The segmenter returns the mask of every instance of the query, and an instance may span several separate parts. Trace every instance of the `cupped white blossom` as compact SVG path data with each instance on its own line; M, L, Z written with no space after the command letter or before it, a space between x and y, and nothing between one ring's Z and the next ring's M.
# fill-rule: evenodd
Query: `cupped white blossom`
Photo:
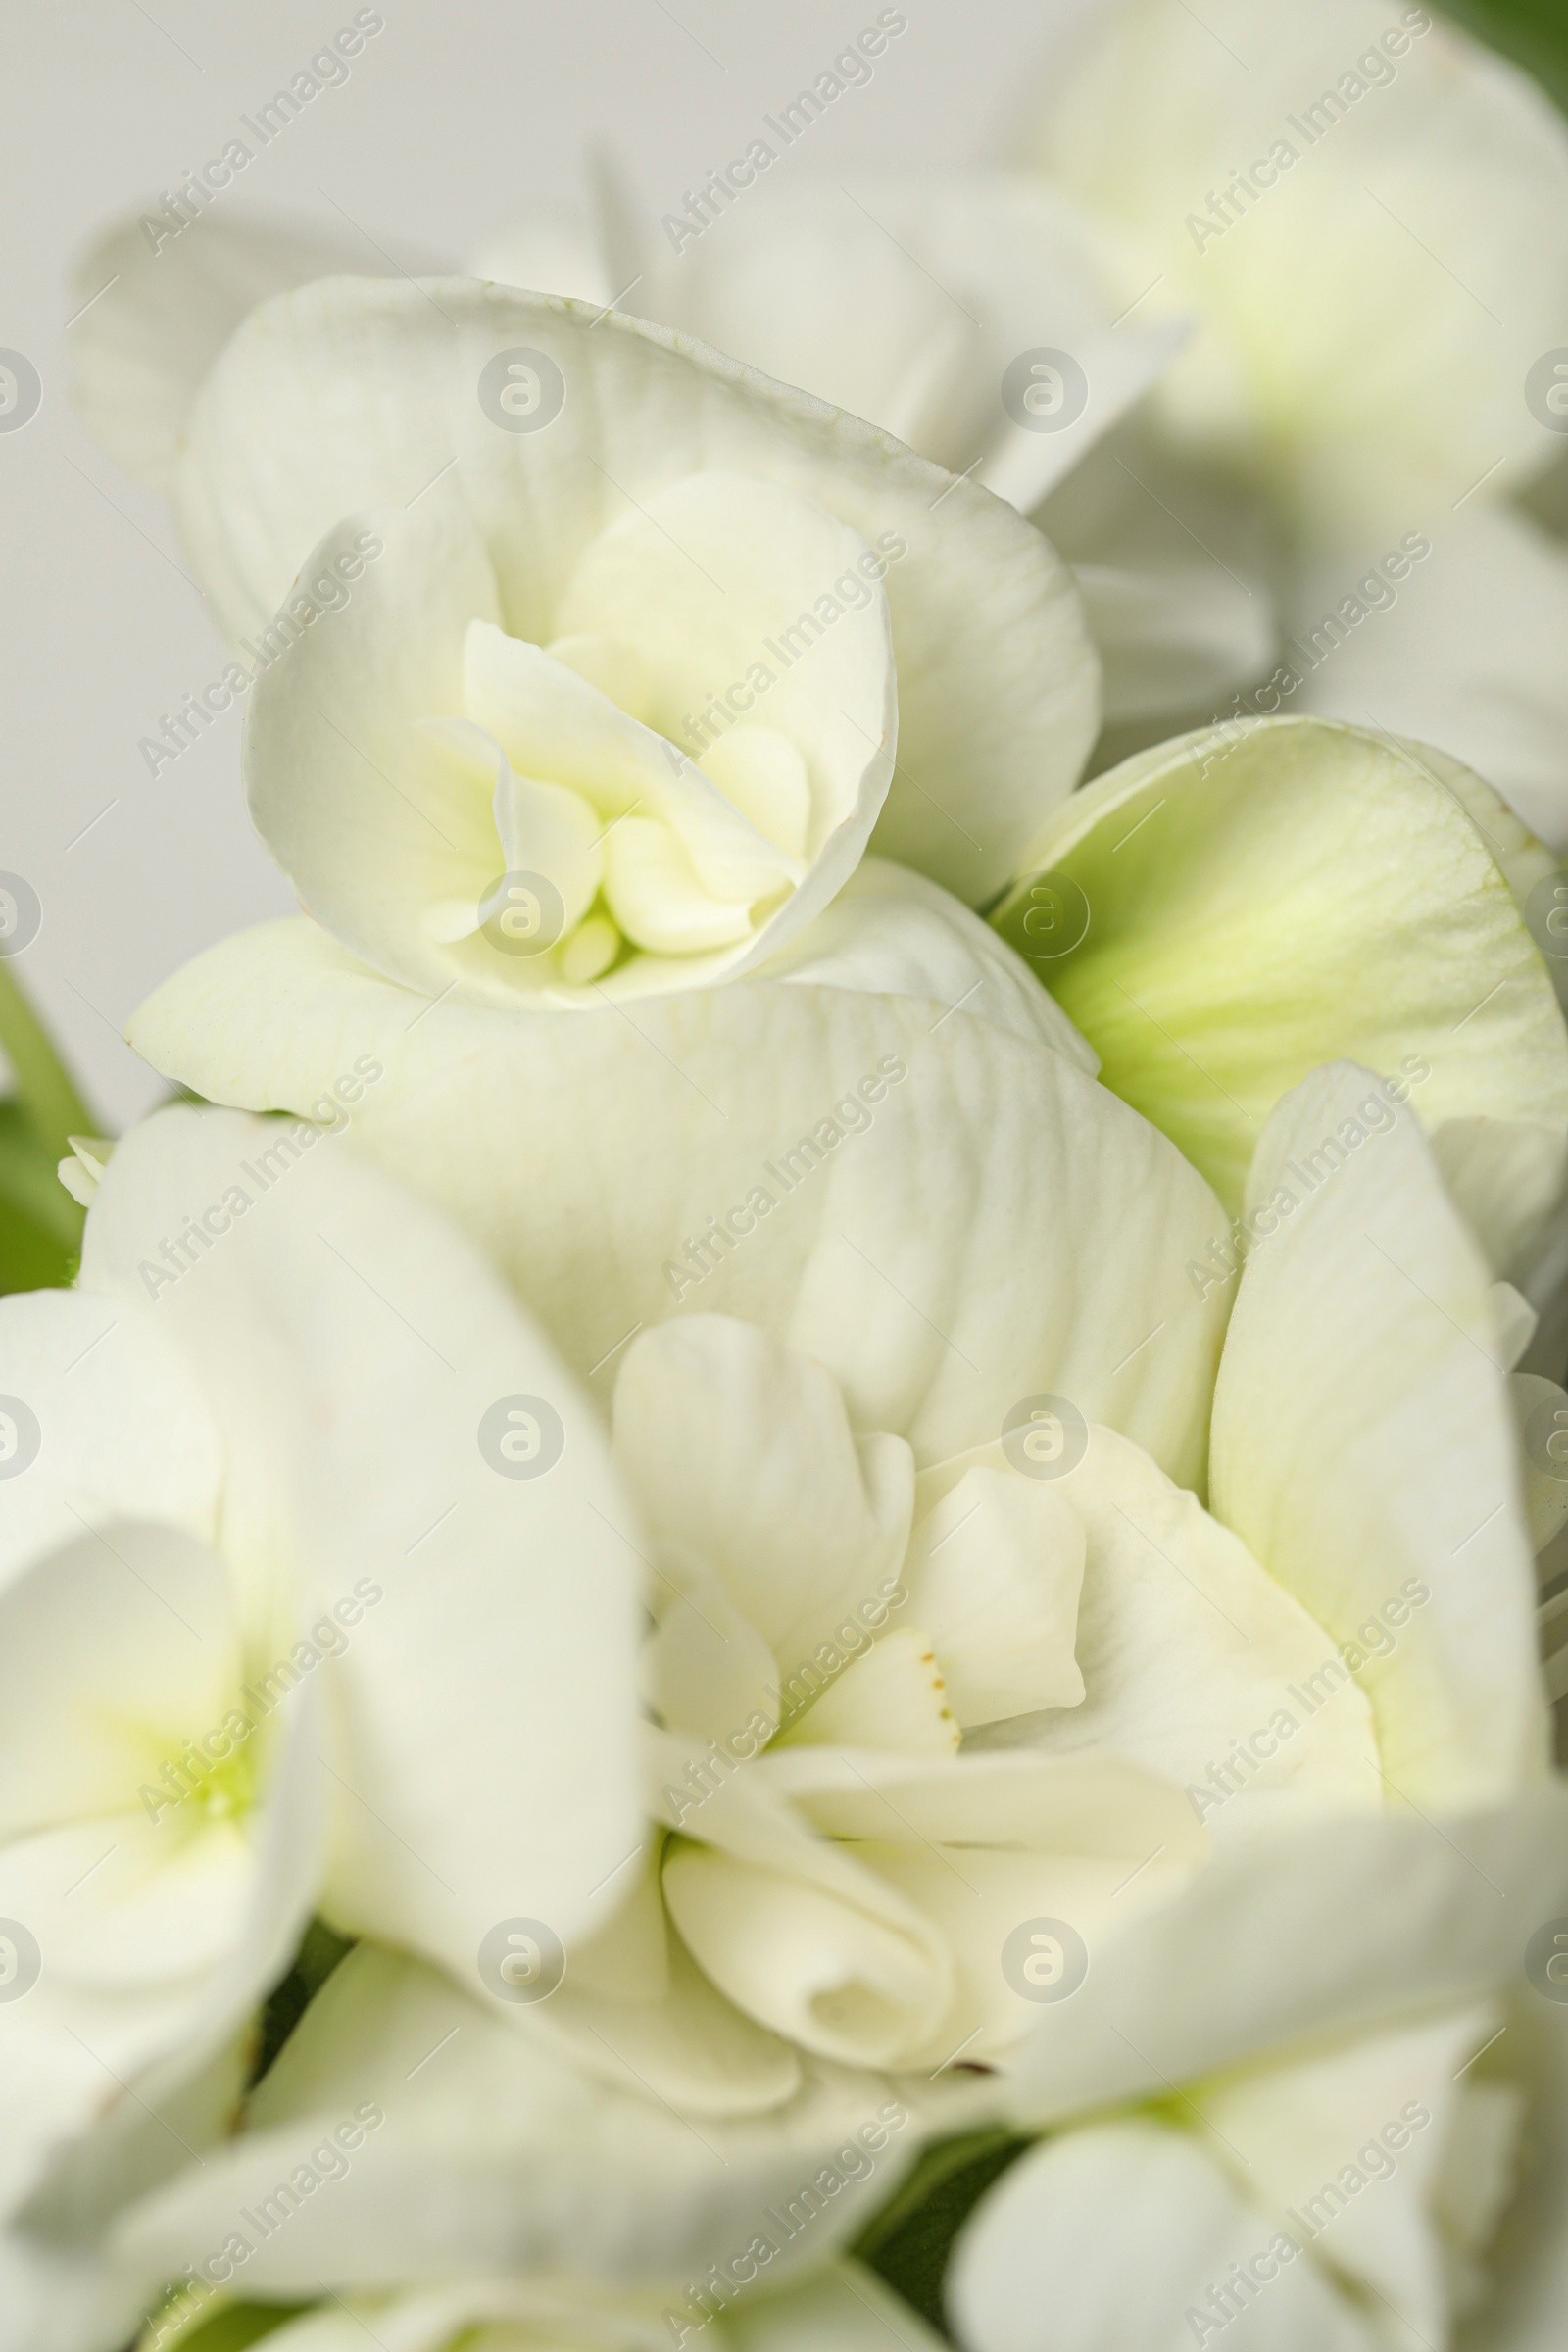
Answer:
M1198 16L1178 0L1129 0L1092 27L1077 62L1047 92L1033 159L1123 245L1126 299L1150 292L1145 318L1168 305L1200 328L1156 396L1171 426L1187 442L1255 466L1303 512L1361 518L1401 513L1414 492L1453 503L1491 474L1492 494L1540 470L1555 448L1528 383L1561 339L1561 291L1568 265L1568 134L1546 97L1526 75L1420 7L1376 9L1354 0L1226 0Z
M615 1452L652 1545L655 1627L645 1679L662 1736L653 1752L659 1811L670 1833L655 1881L631 1899L589 1956L586 1994L557 2003L552 2022L616 2042L615 1981L631 1982L628 1942L647 1937L650 1901L710 1983L773 2042L840 2063L920 2072L1004 2059L1035 2014L1028 1976L1007 1960L1009 1936L1029 1919L1067 1919L1090 1947L1147 1905L1166 1903L1201 1860L1207 1843L1188 1795L1117 1750L1115 1672L1087 1687L1077 1645L1086 1575L1125 1642L1117 1587L1138 1588L1127 1549L1168 1553L1177 1493L1135 1446L1045 1403L1005 1438L917 1477L908 1446L891 1433L855 1434L836 1382L748 1325L701 1316L634 1341L615 1388ZM1224 1592L1214 1640L1189 1621L1182 1674L1192 1703L1261 1709L1322 1651L1322 1632L1236 1545L1196 1569ZM1376 1796L1368 1717L1348 1706L1294 1756L1279 1782L1298 1781L1324 1803ZM1069 1723L1081 1707L1098 1722L1064 1752L968 1752L968 1736L1025 1720ZM754 2096L777 2096L793 2076L759 2050ZM1157 1605L1142 1591L1128 1610L1148 1624ZM677 2011L687 1993L672 1961L667 1999Z
M1500 1270L1514 1270L1559 1198L1568 1156L1568 1033L1538 939L1551 947L1552 860L1484 782L1443 754L1346 725L1280 715L1210 728L1136 756L1078 793L1033 843L1027 869L993 918L1097 1050L1102 1080L1175 1140L1238 1218L1264 1124L1278 1098L1321 1062L1342 1055L1383 1072L1427 1127L1449 1187ZM1314 1140L1312 1150L1338 1160L1363 1130ZM1374 1098L1366 1117L1384 1126L1394 1113Z
M446 1965L463 1964L495 1919L527 1909L585 1927L605 1901L595 1889L638 1834L631 1725L634 1592L606 1515L619 1506L602 1443L564 1374L469 1246L318 1130L181 1107L161 1113L115 1148L87 1219L78 1288L8 1299L0 1309L7 1473L0 1486L1 1815L3 2210L22 2233L71 2231L220 2129L248 2064L246 2020L287 1964L313 1907L349 1934L374 1932ZM521 1483L498 1474L479 1444L484 1413L542 1395L573 1461L568 1478ZM594 1690L577 1693L572 1664L593 1628Z
M898 685L899 761L877 828L877 846L978 901L1004 879L1010 851L1076 779L1099 723L1098 667L1071 577L1045 540L1009 507L845 415L668 331L574 303L459 279L413 283L332 278L262 304L231 337L196 398L173 488L191 561L224 621L265 665L276 638L333 629L344 581L310 567L311 553L348 516L395 505L467 515L495 574L495 618L506 635L541 650L564 638L611 641L559 649L612 701L675 733L687 759L764 724L796 741L808 681L850 660L836 650L846 614L858 611L862 541L882 563ZM754 743L733 762L741 805L801 797ZM553 673L511 668L513 702L527 709ZM808 839L828 829L829 784L814 773ZM821 749L808 728L796 748L813 761ZM873 715L862 767L882 738Z
M669 1845L596 1948L586 1985L553 2012L554 2027L615 2044L614 1986L662 1911L702 1972L756 2028L818 2057L929 2072L959 2053L1050 2081L1051 2061L1028 2052L1038 2012L1009 1941L1034 1921L1068 1921L1088 1954L1127 1939L1179 1948L1207 1884L1188 1841L1194 1821L1264 1878L1309 1848L1326 1819L1354 1838L1408 1807L1465 1813L1506 1803L1544 1776L1544 1709L1535 1652L1530 1540L1488 1269L1448 1203L1416 1120L1400 1103L1364 1159L1293 1183L1303 1149L1377 1082L1342 1065L1294 1090L1267 1128L1252 1180L1274 1222L1244 1268L1216 1385L1209 1512L1127 1440L1046 1397L921 1473L896 1438L854 1423L829 1376L742 1325L688 1319L633 1342L616 1385L616 1451L651 1544L656 1625L646 1684L665 1740L655 1753ZM790 2078L757 2048L753 2096L777 2095ZM646 2007L636 2017L638 2068L659 2065ZM798 1836L802 1826L834 1840L830 1866ZM1159 1781L1191 1810L1161 1810ZM671 2012L688 1997L672 1972Z
M1087 2352L1111 2340L1128 2352L1178 2352L1178 2346L1240 2343L1267 2352L1402 2352L1405 2346L1484 2342L1491 2352L1544 2352L1562 2327L1550 2225L1561 2217L1560 2164L1552 2160L1547 2228L1525 2173L1531 2141L1559 2134L1563 2036L1543 2037L1527 1991L1508 2007L1493 2000L1184 2085L1161 2108L1058 2132L1023 2156L983 2198L958 2238L947 2283L948 2314L964 2352L1025 2352L1044 2304L1063 2352ZM1504 2218L1517 2198L1526 2234Z
M1254 676L1272 652L1272 601L1255 533L1238 535L1191 472L1122 443L1115 424L1136 408L1186 334L1179 318L1147 327L1121 292L1115 252L1064 195L1022 173L830 179L760 176L702 232L679 211L654 227L603 171L595 229L532 213L487 242L467 265L478 277L624 311L677 329L896 434L924 455L1010 500L1069 555L1104 672L1107 721L1186 718ZM111 232L81 264L81 296L99 295L73 340L77 396L95 432L122 464L168 488L203 379L247 313L269 295L367 264L325 232L307 236L213 216L151 247L145 226ZM417 274L430 266L395 252L400 268Z
M349 517L317 548L309 572L364 574L349 607L261 675L248 712L244 763L252 814L317 920L388 977L428 992L533 1008L637 995L742 974L799 931L854 873L883 804L896 757L897 696L884 578L908 546L893 531L874 549L809 499L747 476L706 471L651 497L588 542L557 593L546 645L505 630L495 569L469 515L438 501ZM721 720L703 705L713 679L732 680Z

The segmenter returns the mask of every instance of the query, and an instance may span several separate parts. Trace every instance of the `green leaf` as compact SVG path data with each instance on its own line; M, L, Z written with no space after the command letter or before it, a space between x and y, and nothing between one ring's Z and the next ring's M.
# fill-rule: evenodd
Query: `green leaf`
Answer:
M993 2182L1033 2143L1031 2138L998 2128L938 2142L926 2150L903 2186L864 2230L852 2251L877 2273L938 2331L947 2334L942 2288L952 2248L960 2228Z
M135 2352L242 2352L281 2327L286 2321L313 2307L307 2302L266 2303L220 2300L215 2310L213 2296L184 2287L150 2318Z
M1568 15L1562 0L1452 0L1446 13L1458 24L1532 74L1562 108L1568 111Z
M23 991L9 959L0 959L0 1047L12 1066L13 1094L0 1102L0 1294L65 1285L73 1278L78 1258L84 1212L58 1182L58 1164L70 1152L70 1135L96 1132L93 1118L48 1034Z
M8 959L0 959L0 1046L11 1063L15 1094L27 1113L45 1149L52 1151L56 1162L67 1153L72 1133L97 1133L93 1118L50 1036L25 996Z
M319 1919L311 1920L293 1964L270 1994L262 2010L260 2042L248 2088L253 2088L273 2063L309 2004L331 1974L353 1947L354 1939L343 1936Z
M63 1286L72 1279L78 1256L84 1212L61 1185L56 1168L61 1154L46 1143L20 1101L0 1099L0 1293Z

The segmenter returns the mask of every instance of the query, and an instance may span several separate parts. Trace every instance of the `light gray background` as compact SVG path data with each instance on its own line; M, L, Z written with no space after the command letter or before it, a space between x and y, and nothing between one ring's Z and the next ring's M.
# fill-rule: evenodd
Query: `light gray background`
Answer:
M0 165L7 228L0 345L25 352L43 377L43 407L26 427L0 437L0 626L5 650L0 772L0 866L29 878L45 908L42 931L15 967L64 1043L104 1124L121 1126L167 1090L120 1042L120 1025L156 983L209 942L291 906L291 895L250 830L238 786L238 711L151 778L136 743L221 666L220 640L183 562L163 499L126 478L92 443L69 403L69 346L75 268L106 225L158 200L352 20L357 0L5 0L0 9ZM655 221L877 16L873 0L381 0L386 28L220 199L231 215L266 211L442 252L470 253L526 209L579 209L587 157L607 145ZM910 28L775 170L827 170L863 163L931 170L1000 158L1023 101L1079 22L1105 0L904 0Z

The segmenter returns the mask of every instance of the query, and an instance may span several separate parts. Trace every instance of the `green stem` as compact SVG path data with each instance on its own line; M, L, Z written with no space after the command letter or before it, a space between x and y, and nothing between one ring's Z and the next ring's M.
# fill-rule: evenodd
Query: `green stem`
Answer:
M84 1102L49 1035L15 977L9 960L0 958L0 1045L11 1063L16 1094L45 1145L62 1157L69 1152L68 1137L74 1133L96 1134L95 1116Z

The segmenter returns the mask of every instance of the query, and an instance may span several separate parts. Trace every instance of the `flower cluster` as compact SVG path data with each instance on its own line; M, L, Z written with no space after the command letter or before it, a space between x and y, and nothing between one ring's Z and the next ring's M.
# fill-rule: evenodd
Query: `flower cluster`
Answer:
M220 941L155 989L127 1035L183 1096L115 1142L75 1136L61 1177L86 1216L76 1278L0 1299L0 2338L2 2352L633 2352L961 2347L1168 2352L1184 2342L1336 2352L1555 2344L1568 2311L1568 1801L1551 1763L1568 1465L1568 1032L1558 996L1568 709L1540 650L1568 594L1541 485L1560 423L1533 391L1568 278L1568 134L1525 77L1396 0L1122 0L1053 90L1013 170L844 188L760 169L662 229L607 186L601 245L524 220L467 272L378 279L224 209L107 239L77 344L80 404L116 455L167 490L244 698L243 791L301 911Z

